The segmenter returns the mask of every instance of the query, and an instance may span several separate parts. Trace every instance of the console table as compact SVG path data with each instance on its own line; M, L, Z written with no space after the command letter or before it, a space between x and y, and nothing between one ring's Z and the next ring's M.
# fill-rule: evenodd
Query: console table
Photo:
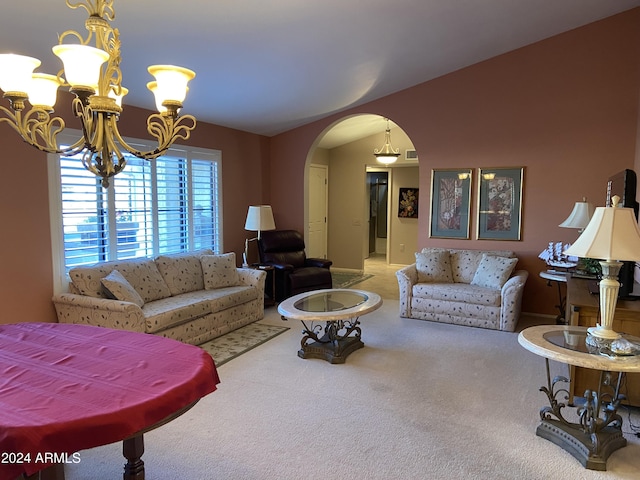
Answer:
M541 422L536 431L536 435L551 441L569 452L587 469L606 470L606 461L610 454L620 448L625 446L627 442L622 433L622 417L616 412L620 402L620 387L627 372L640 372L640 355L630 356L603 355L604 351L586 346L587 331L585 327L558 326L541 325L528 328L519 334L518 341L525 349L545 358L547 378L547 385L539 389L548 396L549 404L540 410ZM570 380L562 376L550 377L549 360L553 360L577 367L599 370L599 381L594 383L585 391L583 400L577 407L578 423L566 419L563 414L567 405L562 401L567 399L566 385ZM640 338L630 337L633 342L640 342Z
M570 326L593 327L599 322L599 296L589 293L589 283L595 281L572 277L568 276L567 289L567 310L566 317ZM616 306L613 324L614 331L640 337L640 301L632 301L619 299ZM580 366L571 366L570 371L571 382L569 391L572 402L574 395L580 397L587 387L598 381L599 375L598 371ZM640 373L628 373L626 377L626 381L622 393L628 398L622 402L640 408Z
M144 480L144 463L141 458L144 448L143 433L169 421L187 410L202 397L216 390L219 378L211 356L200 348L158 336L92 326L51 323L0 324L0 451L5 461L0 464L0 479L36 475L42 470L51 479L64 479L63 462L80 460L82 450L123 440L123 453L127 460L123 480Z

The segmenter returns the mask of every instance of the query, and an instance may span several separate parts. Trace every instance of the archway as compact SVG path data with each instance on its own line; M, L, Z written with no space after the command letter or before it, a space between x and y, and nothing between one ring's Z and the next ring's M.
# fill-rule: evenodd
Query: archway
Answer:
M323 170L327 173L326 222L326 256L334 262L334 267L347 270L362 271L370 249L370 187L367 183L367 170L386 171L388 176L387 236L383 244L387 263L402 264L411 263L418 236L417 219L398 218L397 211L399 188L419 188L418 160L413 144L405 132L390 119L392 147L400 150L400 156L394 165L385 166L376 162L373 151L383 145L387 123L384 117L374 114L361 114L340 119L325 129L317 138L307 156L304 179L305 183L304 205L305 219L305 240L308 252L317 253L317 230L312 230L312 221L318 217L318 201L314 192L318 185L317 172Z

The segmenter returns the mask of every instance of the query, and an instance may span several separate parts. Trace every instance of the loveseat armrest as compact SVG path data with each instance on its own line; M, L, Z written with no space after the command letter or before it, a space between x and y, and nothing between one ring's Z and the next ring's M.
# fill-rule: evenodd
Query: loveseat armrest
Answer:
M145 333L146 331L144 315L141 308L134 303L111 299L98 298L78 294L65 293L54 295L53 300L59 323L83 324Z
M396 272L399 288L399 308L401 317L410 318L411 308L412 288L417 282L418 278L416 264L411 264L401 269Z
M237 270L238 272L240 283L247 286L253 286L264 289L265 280L267 273L263 270L252 268L238 268Z
M525 284L529 274L526 270L516 270L503 286L501 292L501 307L500 330L514 332L521 312L521 307Z
M330 260L319 258L306 258L305 261L305 266L310 267L314 267L327 268L327 269L332 265L332 261Z

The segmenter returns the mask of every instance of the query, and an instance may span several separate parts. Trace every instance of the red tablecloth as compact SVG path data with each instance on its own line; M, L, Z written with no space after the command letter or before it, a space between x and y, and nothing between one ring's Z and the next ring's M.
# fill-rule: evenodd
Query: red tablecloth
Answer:
M12 479L23 473L31 474L48 466L36 460L43 460L46 453L71 454L81 450L122 440L158 422L215 390L220 379L210 355L200 348L157 336L90 326L47 323L20 323L0 326L0 478ZM29 462L23 462L28 454Z

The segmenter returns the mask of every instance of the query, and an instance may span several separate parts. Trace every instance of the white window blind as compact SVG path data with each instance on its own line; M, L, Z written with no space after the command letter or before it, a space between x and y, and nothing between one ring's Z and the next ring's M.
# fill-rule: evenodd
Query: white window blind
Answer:
M99 179L82 167L80 155L73 157L59 157L58 168L53 171L59 185L59 217L51 222L61 223L60 255L64 260L64 275L74 266L135 257L152 257L160 254L181 252L210 247L216 254L222 250L220 187L220 152L180 147L153 161L142 160L132 156L127 157L127 166L123 171L111 179L111 186L104 190ZM144 151L148 146L140 144L139 148Z

